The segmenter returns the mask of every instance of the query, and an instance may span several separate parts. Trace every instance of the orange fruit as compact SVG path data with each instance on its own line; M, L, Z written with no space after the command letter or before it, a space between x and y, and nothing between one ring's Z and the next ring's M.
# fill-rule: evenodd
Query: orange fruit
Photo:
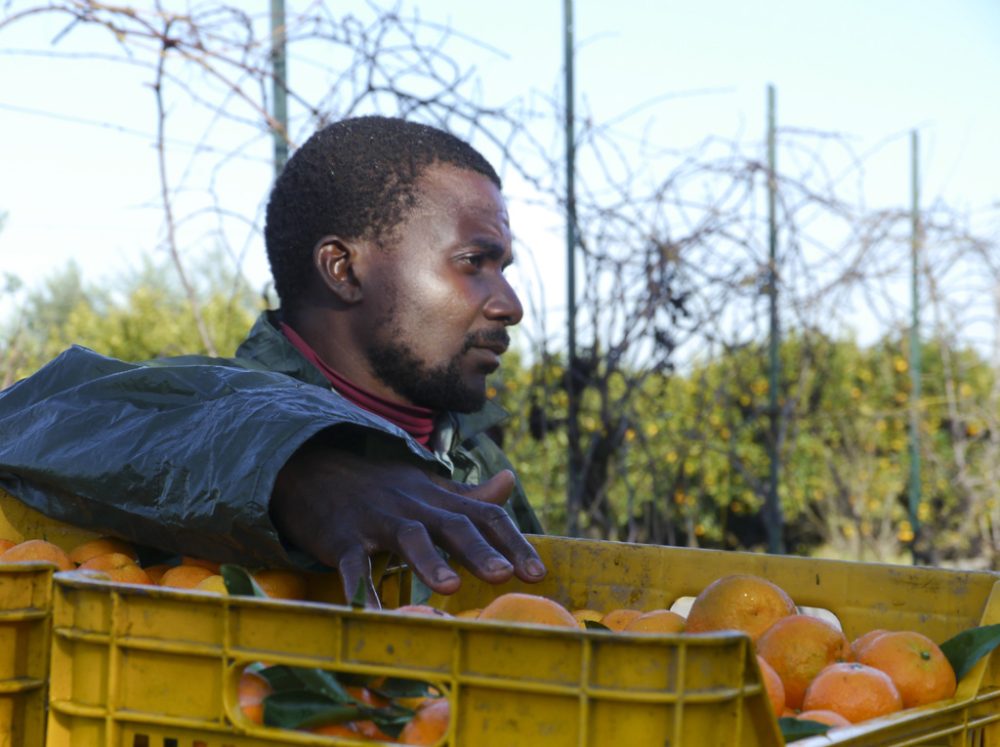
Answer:
M219 574L212 574L197 582L192 588L196 590L211 592L221 594L228 594L228 590L226 586L224 578Z
M904 709L952 698L956 689L956 675L950 663L936 643L926 636L916 631L898 631L884 633L867 645L860 654L859 661L882 671L890 677L900 693Z
M830 710L810 710L796 713L794 717L803 720L818 722L832 727L849 726L851 722L837 712Z
M147 573L128 555L117 552L112 552L106 554L96 555L83 562L79 567L82 570L103 571L112 582L149 585L153 583Z
M4 552L17 544L17 542L13 540L0 538L0 553Z
M179 565L168 569L162 576L158 585L164 586L189 589L194 587L200 582L209 576L216 575L209 569L201 566L189 565Z
M839 662L828 666L820 672L806 690L802 710L833 710L852 723L856 723L902 710L902 700L896 687L887 674L875 668L856 662Z
M642 613L626 624L623 631L630 633L676 633L683 632L685 628L685 617L667 609L660 609Z
M407 614L413 614L451 618L451 614L443 610L424 604L410 604L401 606L391 611Z
M609 611L601 617L600 623L613 631L622 631L633 621L643 614L641 610L625 608L620 608Z
M103 537L86 541L76 546L69 551L68 556L70 560L79 565L95 557L114 553L127 555L134 563L138 563L138 553L131 544L121 539L110 537Z
M272 691L270 684L263 676L252 671L244 670L241 674L237 689L238 703L243 714L255 724L263 724L263 701Z
M176 566L172 564L168 564L164 563L147 566L144 569L151 580L153 584L159 584L166 571Z
M203 559L192 556L185 556L181 556L180 565L195 566L205 568L209 570L214 574L219 574L220 572L221 564L217 562Z
M56 545L45 540L37 539L31 539L16 544L0 554L0 563L39 562L45 562L56 566L58 570L65 571L74 569L75 565L69 558L66 552Z
M472 608L456 612L454 616L461 619L477 619L481 611L481 608Z
M771 704L773 713L777 716L783 715L786 709L786 698L783 684L779 676L769 664L761 656L757 655L756 659L762 675L763 683L768 699Z
M859 636L852 641L850 645L850 651L852 660L858 660L861 653L874 639L889 631L882 629L873 629Z
M335 723L327 724L307 729L310 733L329 736L342 736L357 739L361 737L357 731L350 722L345 723Z
M755 651L771 665L780 678L784 687L786 704L790 707L800 709L807 686L819 672L831 663L848 660L850 643L840 630L821 618L800 614L780 618L758 638Z
M713 581L698 594L693 602L687 617L686 632L694 633L727 630L744 631L755 641L768 628L779 619L797 612L795 604L786 592L775 584L764 578L750 574L732 574Z
M440 741L447 731L450 718L450 704L447 698L440 698L431 701L417 710L413 718L404 726L398 738L399 744L414 745L432 745Z
M575 628L579 628L579 623L567 609L557 602L545 596L516 592L510 592L498 596L483 609L477 619L509 622L528 623Z
M305 577L291 570L274 569L256 571L251 575L268 597L291 600L304 600L307 596L307 586Z

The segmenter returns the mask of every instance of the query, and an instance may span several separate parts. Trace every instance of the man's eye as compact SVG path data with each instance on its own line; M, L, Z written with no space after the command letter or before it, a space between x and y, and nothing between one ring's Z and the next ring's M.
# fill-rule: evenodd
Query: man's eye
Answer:
M472 266L477 268L481 268L486 260L485 256L481 254L475 254L471 255L466 255L463 259L464 262Z

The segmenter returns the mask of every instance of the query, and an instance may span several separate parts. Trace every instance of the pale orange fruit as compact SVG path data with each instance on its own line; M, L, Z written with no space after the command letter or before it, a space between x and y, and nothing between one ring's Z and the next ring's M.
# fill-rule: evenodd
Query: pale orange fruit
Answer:
M45 540L37 539L31 539L19 543L0 553L0 563L43 562L56 566L58 570L65 571L75 569L75 565L70 559L65 551L53 543Z
M668 609L659 609L645 612L634 618L623 627L623 632L632 633L678 633L684 631L686 622L684 617Z
M200 582L209 576L216 575L209 569L203 566L187 565L179 565L168 569L162 576L159 583L162 586L188 589L193 588Z
M568 610L556 601L543 596L517 592L511 592L499 596L483 608L477 619L510 622L517 622L575 628L579 627L578 622Z
M110 537L101 537L80 543L69 551L68 556L76 564L81 565L92 558L102 555L106 555L114 553L125 555L134 562L138 563L138 553L133 545L121 539Z
M703 589L696 597L687 616L686 632L695 633L729 630L743 631L755 640L777 620L797 612L795 604L786 592L777 585L762 577L750 574L732 574L715 580Z

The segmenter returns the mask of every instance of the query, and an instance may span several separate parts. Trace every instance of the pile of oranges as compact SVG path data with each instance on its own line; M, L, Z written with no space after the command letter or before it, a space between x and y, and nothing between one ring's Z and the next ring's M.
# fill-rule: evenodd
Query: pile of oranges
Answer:
M833 727L844 726L952 697L956 689L955 671L937 644L918 630L870 630L850 641L835 622L802 613L786 591L767 579L749 574L733 574L718 579L703 589L693 601L686 617L668 609L645 610L618 608L607 611L568 608L547 597L525 593L504 593L482 608L452 614L427 605L407 605L392 612L514 623L529 623L571 628L598 628L624 634L694 634L728 630L742 631L751 638L768 699L776 716L819 722ZM18 542L0 539L0 564L30 561L49 562L61 570L78 569L117 583L148 584L227 593L219 565L187 556L170 565L141 566L134 548L119 539L101 538L85 542L67 552L51 542L37 539ZM438 692L405 705L415 714L396 737L387 734L372 721L362 720L312 727L314 733L416 745L437 743L448 729L449 701ZM305 576L287 570L262 570L251 573L256 583L268 596L286 599L307 599ZM239 681L239 704L248 719L263 723L263 700L271 691L266 678L246 670ZM374 688L347 688L355 702L377 709L390 704Z
M92 577L119 583L161 586L221 593L226 593L225 583L220 573L220 563L182 555L175 563L141 566L137 552L131 544L116 538L104 537L83 542L67 552L54 543L39 538L17 542L0 538L0 563L45 562L55 565L57 569L86 571ZM252 576L259 586L269 597L293 600L305 600L308 593L305 577L293 571L278 569L253 571Z
M937 644L919 631L871 630L850 641L837 625L823 618L800 613L796 604L783 589L763 577L735 573L718 579L704 588L694 600L686 617L665 609L651 610L617 609L604 613L583 609L570 610L547 598L526 594L504 594L482 609L457 613L459 617L512 622L526 622L573 627L595 620L601 627L626 633L707 633L726 630L744 631L754 643L756 657L773 711L778 716L818 722L832 727L844 726L952 697L956 688L955 671ZM401 611L443 614L422 606Z

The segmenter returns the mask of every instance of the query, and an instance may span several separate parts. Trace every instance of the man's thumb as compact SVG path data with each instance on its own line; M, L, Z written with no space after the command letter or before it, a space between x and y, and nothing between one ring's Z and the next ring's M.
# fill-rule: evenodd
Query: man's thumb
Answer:
M516 483L515 474L510 469L505 469L492 476L489 480L477 486L469 486L463 491L466 496L473 499L502 506L507 500Z

